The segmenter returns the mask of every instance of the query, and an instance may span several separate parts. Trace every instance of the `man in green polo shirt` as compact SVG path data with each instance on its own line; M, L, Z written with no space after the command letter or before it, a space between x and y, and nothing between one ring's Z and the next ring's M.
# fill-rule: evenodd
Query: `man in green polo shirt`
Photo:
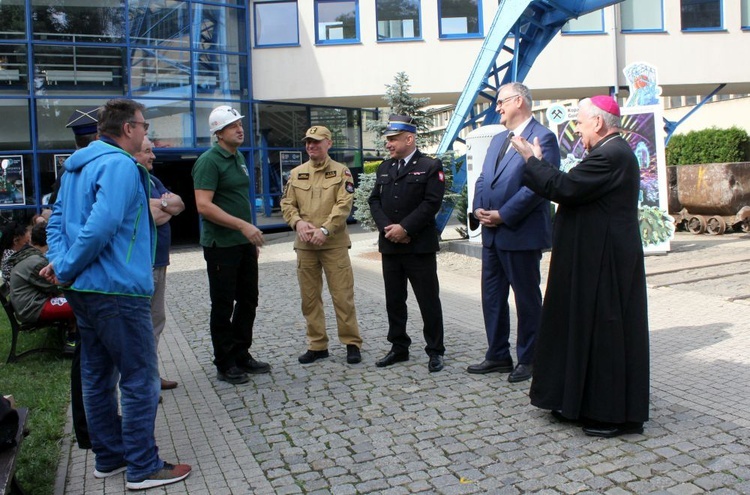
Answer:
M251 223L251 209L249 199L249 175L244 156L237 150L245 139L241 120L243 116L229 106L219 106L212 111L209 117L210 132L217 138L214 146L199 157L192 170L197 210L202 218L201 243L207 265L211 303L210 328L218 379L233 384L246 383L249 379L248 374L266 373L271 370L268 364L254 359L249 352L252 342L253 328L258 302L258 251L264 242L262 232Z

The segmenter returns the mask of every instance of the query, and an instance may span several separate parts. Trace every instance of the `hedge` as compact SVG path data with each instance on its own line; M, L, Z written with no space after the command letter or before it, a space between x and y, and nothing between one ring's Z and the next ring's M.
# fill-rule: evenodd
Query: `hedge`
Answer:
M667 165L701 164L710 163L726 163L750 161L750 138L745 130L735 127L727 129L720 129L713 127L708 129L693 131L683 135L673 135L666 149Z

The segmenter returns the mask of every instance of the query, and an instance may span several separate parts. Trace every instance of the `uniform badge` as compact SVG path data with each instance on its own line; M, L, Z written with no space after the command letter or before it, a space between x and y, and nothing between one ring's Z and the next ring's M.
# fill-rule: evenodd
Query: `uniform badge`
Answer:
M351 172L347 169L344 170L344 175L350 177L352 176Z
M309 173L300 173L297 175L297 179L302 180L309 180Z
M336 171L328 171L325 173L325 177L326 179L329 178L336 177Z
M445 176L443 171L439 171L438 174L438 178L440 182L444 182L445 180Z
M353 194L354 192L354 186L352 182L347 182L345 188L345 189L348 193Z
M241 167L245 174L249 177L249 173L247 167L243 164L242 163Z

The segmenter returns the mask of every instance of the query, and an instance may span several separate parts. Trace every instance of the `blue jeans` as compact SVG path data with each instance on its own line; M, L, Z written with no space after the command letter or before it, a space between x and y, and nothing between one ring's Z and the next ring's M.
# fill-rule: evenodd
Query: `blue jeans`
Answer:
M127 481L139 481L163 467L163 461L159 458L154 433L155 420L160 392L160 383L155 342L151 321L150 298L65 291L77 319L81 340L81 369L84 403L97 471L109 471L127 462ZM117 389L119 383L122 418L118 414Z

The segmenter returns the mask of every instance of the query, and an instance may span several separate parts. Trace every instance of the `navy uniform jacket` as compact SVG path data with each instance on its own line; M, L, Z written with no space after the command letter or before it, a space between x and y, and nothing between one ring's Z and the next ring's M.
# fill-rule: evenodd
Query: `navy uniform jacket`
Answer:
M398 172L398 160L389 159L382 162L377 171L376 183L368 200L373 218L380 232L379 243L379 252L386 254L428 253L439 251L439 233L437 229L435 218L441 207L445 189L445 180L441 160L428 157L417 150L408 163ZM400 224L411 238L411 242L405 244L391 242L385 238L384 228L391 224Z

